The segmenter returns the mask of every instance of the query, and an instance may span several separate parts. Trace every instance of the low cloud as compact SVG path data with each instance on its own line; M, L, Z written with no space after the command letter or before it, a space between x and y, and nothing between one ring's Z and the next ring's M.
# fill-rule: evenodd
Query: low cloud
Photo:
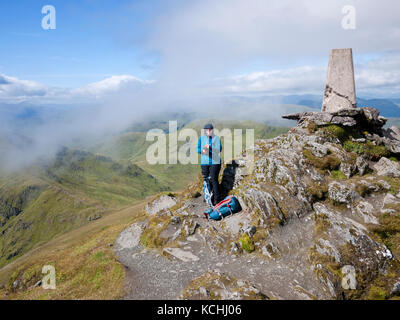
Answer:
M0 102L11 103L19 103L23 102L43 104L72 104L92 102L107 95L115 93L121 90L125 90L134 88L139 89L140 87L151 83L151 81L142 80L136 77L129 75L116 75L97 82L91 83L82 87L73 89L47 86L38 82L29 80L24 80L2 74L0 74Z

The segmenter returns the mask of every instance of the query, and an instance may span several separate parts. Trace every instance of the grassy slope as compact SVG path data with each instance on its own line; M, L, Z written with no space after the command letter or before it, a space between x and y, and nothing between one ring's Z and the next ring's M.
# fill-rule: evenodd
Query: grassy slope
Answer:
M166 189L162 183L135 165L123 166L109 159L78 151L68 151L57 159L53 165L45 169L35 168L26 173L4 177L0 180L0 220L0 266L7 264L17 257L35 247L50 240L56 236L74 229L86 224L91 220L102 216L114 209L125 207L139 201L148 196ZM16 209L20 214L15 214Z
M130 224L142 218L144 204L152 198L148 198L145 201L121 210L117 210L101 219L60 236L29 252L0 270L0 299L118 299L124 295L123 286L125 275L123 267L114 257L113 249L109 244L114 242L119 233ZM45 276L40 272L44 265L53 265L56 270L56 290L46 290L40 287L32 288L28 290L20 290L13 292L9 289L16 279L26 288L32 287L36 282ZM7 291L10 295L5 297Z

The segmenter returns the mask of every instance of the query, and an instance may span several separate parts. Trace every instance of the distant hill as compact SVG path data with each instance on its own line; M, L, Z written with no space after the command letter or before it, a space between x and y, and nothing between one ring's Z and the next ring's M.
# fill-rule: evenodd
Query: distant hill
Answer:
M18 173L0 176L0 266L5 265L17 257L40 244L46 242L56 236L86 224L90 221L100 218L111 210L132 204L150 195L170 188L158 180L135 164L122 165L109 158L78 150L72 150L64 148L57 155L56 159L49 164L38 165Z
M89 151L100 154L104 154L124 163L134 163L164 183L169 185L173 190L182 189L199 174L199 164L191 164L183 165L178 163L177 165L149 164L146 160L146 152L148 147L155 142L146 140L146 132L138 132L132 131L111 137L103 141L88 149ZM254 129L255 133L255 139L264 139L271 138L288 131L288 127L278 127L270 126L264 123L253 121L223 120L210 117L206 119L200 119L189 122L183 126L178 122L178 135L183 129L190 128L195 129L199 137L201 130L205 123L212 122L217 129L243 129L243 133L242 144L245 145L245 129ZM232 146L223 142L224 148L232 148ZM167 131L165 131L167 135L167 149L169 146L169 137ZM155 128L161 128L160 123L155 123ZM186 142L178 142L179 147ZM167 119L165 122L164 126L168 126Z
M392 101L388 99L372 99L368 100L366 99L358 98L357 101L357 106L360 107L365 107L367 106L376 108L380 110L380 114L385 117L400 117L400 107Z
M391 118L392 117L400 117L400 108L398 104L400 104L400 99L365 99L358 97L357 100L357 107L365 107L367 106L376 108L380 110L381 115ZM284 103L289 103L313 108L320 109L322 105L322 96L312 95L292 95L288 96L281 97L281 101Z

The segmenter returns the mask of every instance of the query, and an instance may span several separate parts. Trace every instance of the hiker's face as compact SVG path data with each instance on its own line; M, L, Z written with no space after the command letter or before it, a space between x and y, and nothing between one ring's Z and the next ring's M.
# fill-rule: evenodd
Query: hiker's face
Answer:
M206 129L205 132L207 136L211 136L213 132L213 129Z

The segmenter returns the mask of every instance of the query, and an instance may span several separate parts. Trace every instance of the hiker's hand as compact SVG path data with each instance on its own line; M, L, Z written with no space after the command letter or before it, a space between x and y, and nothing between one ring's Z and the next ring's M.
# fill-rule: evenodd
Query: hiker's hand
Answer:
M202 151L203 154L209 154L210 145L208 144L206 145L205 145Z

